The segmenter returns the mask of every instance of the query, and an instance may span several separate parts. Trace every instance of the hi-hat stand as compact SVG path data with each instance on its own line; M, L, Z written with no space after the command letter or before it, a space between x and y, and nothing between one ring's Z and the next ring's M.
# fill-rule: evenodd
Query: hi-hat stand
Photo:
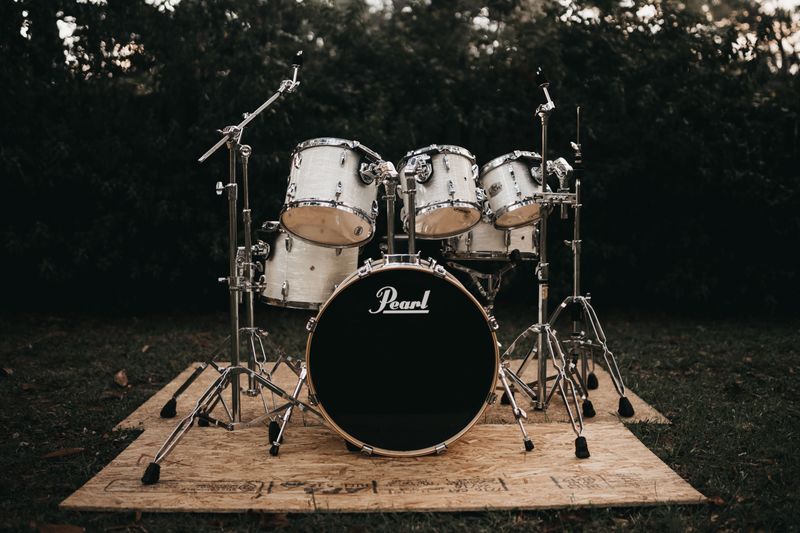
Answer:
M569 307L571 311L572 331L569 339L561 342L570 348L571 358L570 364L573 368L580 362L579 382L586 397L583 404L584 416L594 416L594 409L588 397L588 390L598 388L598 382L594 370L596 352L601 351L615 389L619 396L618 414L623 417L633 417L634 409L626 395L624 383L615 357L608 347L606 336L591 302L591 296L582 296L580 285L581 278L580 261L582 242L580 237L581 183L583 167L580 138L580 106L576 110L577 133L575 142L571 143L574 153L574 163L572 168L575 184L575 201L572 205L574 211L573 226L573 238L564 242L571 249L573 266L573 288L572 295L565 298L551 317L550 323L554 325L563 311ZM589 360L593 371L589 372ZM583 324L589 328L582 328Z
M556 390L560 392L575 435L575 455L579 458L586 458L590 456L586 439L583 435L584 425L579 403L577 386L568 371L569 367L555 330L548 319L549 269L547 259L547 218L553 206L574 203L574 195L562 192L552 193L548 191L547 179L548 173L548 127L549 117L555 107L548 90L549 84L539 68L536 75L538 85L543 90L546 102L537 107L536 114L541 124L541 191L534 195L535 201L541 205L537 247L539 258L536 270L538 285L538 321L522 332L504 353L500 373L501 382L504 388L504 397L511 405L517 422L522 432L526 451L534 448L524 428L523 420L527 417L514 398L513 389L519 389L534 402L534 409L545 410ZM530 350L517 371L511 371L509 358L515 350L519 342L532 335L536 335L536 346ZM538 354L537 381L528 386L520 377L533 353ZM557 371L551 391L547 392L548 355Z
M264 343L268 333L254 326L253 294L262 289L262 281L255 282L254 277L257 267L253 260L252 223L249 203L248 164L252 152L250 146L241 144L244 128L257 116L285 93L293 93L299 85L297 76L302 63L302 52L298 52L292 65L293 71L292 79L284 79L275 93L252 113L246 114L244 120L237 125L227 127L221 130L222 138L197 160L202 163L222 146L227 145L229 156L229 176L227 184L217 182L216 191L219 196L227 191L229 252L229 276L218 281L227 283L229 288L230 334L226 341L229 347L229 367L222 368L215 360L218 354L199 366L162 409L162 416L175 417L177 398L210 366L220 374L198 399L193 410L182 419L157 452L141 478L144 484L153 484L159 481L161 464L198 419L198 425L213 425L230 431L262 424L269 420L270 455L277 455L285 429L295 407L322 418L320 412L297 399L307 379L305 365L291 360L282 351L271 370L265 369L268 363ZM272 382L272 374L280 363L284 363L299 376L293 393L289 394ZM261 395L265 414L246 422L242 422L241 397L243 392L251 396ZM243 167L243 203L244 247L238 247L237 201L238 191L236 166L240 156ZM263 394L263 388L286 401L284 404L270 409ZM241 366L240 345L243 337L249 342L247 366ZM212 413L218 404L222 405L227 421L212 417ZM245 327L240 327L239 306L245 302ZM248 387L243 391L241 384L241 375L247 376ZM225 402L223 393L230 387L230 406ZM280 425L274 418L283 411Z

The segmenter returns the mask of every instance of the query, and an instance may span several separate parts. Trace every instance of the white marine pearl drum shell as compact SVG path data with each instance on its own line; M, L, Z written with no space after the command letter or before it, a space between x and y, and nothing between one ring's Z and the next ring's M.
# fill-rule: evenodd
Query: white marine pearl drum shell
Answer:
M285 229L296 236L322 246L343 247L360 246L369 241L374 235L377 212L377 183L365 183L360 176L361 163L374 163L380 156L356 141L333 138L320 138L303 142L296 147L291 159L289 182L280 220Z
M270 305L302 309L317 309L331 296L337 285L357 269L359 248L355 247L338 249L314 245L297 238L279 227L277 223L273 223L266 240L271 248L265 264L264 280L265 286L261 294L263 300Z
M540 205L534 201L534 194L541 192L541 174L540 169L541 157L535 152L516 151L494 159L482 167L479 182L485 193L489 207L493 213L495 227L501 228L515 228L529 224L541 218Z
M432 145L428 147L409 152L404 157L399 164L400 185L404 208L401 212L404 227L408 225L407 209L409 204L406 186L405 165L413 156L426 155L430 157L431 174L427 181L422 182L418 179L415 198L415 223L417 237L425 239L441 239L462 233L478 223L481 216L481 209L477 181L477 169L474 156L466 149L451 145Z
M521 257L530 258L537 256L535 231L537 226L531 225L518 228L500 229L496 228L490 218L484 217L479 223L467 232L447 240L442 254L449 259L476 260L490 260L497 261L510 260L511 253L515 250L519 250Z

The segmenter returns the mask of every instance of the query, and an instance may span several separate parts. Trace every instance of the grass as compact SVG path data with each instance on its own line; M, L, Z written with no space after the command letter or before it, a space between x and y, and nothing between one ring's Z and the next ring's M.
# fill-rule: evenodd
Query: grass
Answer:
M604 530L684 531L689 530L757 530L786 531L799 529L800 459L795 455L798 439L800 352L800 323L788 319L783 322L616 316L606 317L605 326L628 386L672 420L672 426L637 424L629 426L642 441L680 475L712 500L709 505L566 510L538 512L343 514L278 515L262 514L221 515L191 514L76 513L59 511L58 504L122 451L138 434L132 431L114 432L111 428L195 359L211 350L226 334L227 316L220 314L113 317L32 314L0 315L0 365L14 373L0 377L0 424L4 430L0 446L0 466L5 477L0 484L0 529L29 531L45 524L74 524L93 531L212 531L273 529L370 531L409 530L431 531ZM306 313L259 308L259 321L267 322L275 340L291 351L303 350ZM515 331L527 325L530 316L518 308L499 313L502 340L508 342ZM124 389L114 383L114 373L125 368L131 386ZM81 447L79 453L44 459L47 453Z

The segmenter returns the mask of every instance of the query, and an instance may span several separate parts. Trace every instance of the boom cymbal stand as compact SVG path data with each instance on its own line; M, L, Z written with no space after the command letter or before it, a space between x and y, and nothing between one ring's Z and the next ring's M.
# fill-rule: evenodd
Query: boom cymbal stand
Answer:
M586 397L583 404L583 416L594 416L594 409L588 397L588 390L597 388L598 382L594 370L596 353L601 352L615 388L619 396L618 414L623 417L633 417L634 409L625 393L625 386L616 359L607 344L606 336L595 311L590 302L591 296L582 296L580 285L580 261L582 242L580 237L581 183L583 169L580 136L580 107L576 108L577 131L575 142L571 143L574 154L574 163L572 171L575 183L575 202L571 205L574 211L573 226L573 238L564 242L571 249L573 266L573 288L572 295L565 298L551 317L550 324L554 325L563 311L570 307L572 326L570 338L561 342L570 348L571 356L571 364L574 368L580 360L579 381ZM560 176L560 190L568 190L567 175ZM562 218L566 218L566 205L562 205ZM589 372L589 360L593 371Z
M534 200L542 206L539 224L539 239L537 248L539 256L536 272L538 284L538 321L522 332L503 354L499 376L522 433L526 451L534 448L525 431L522 421L527 415L518 405L512 391L512 385L527 395L534 403L535 410L545 410L555 392L559 391L565 406L572 428L576 435L575 444L575 455L579 458L586 458L590 456L586 439L583 435L584 425L578 398L577 386L568 372L569 367L555 330L548 319L549 265L547 261L547 221L550 209L557 205L575 203L574 195L560 192L554 193L548 192L547 179L548 128L549 116L556 107L548 92L549 83L539 69L536 75L537 83L544 93L546 102L537 107L536 113L541 123L541 192L534 194ZM529 351L516 372L510 369L510 358L519 342L532 335L536 335L536 346ZM525 383L520 376L534 353L538 354L537 381L530 385ZM548 355L557 371L552 388L547 392L547 375Z
M181 420L156 453L153 460L147 467L142 478L142 484L156 484L160 477L160 464L174 449L198 419L198 425L214 425L230 431L262 424L269 419L270 454L276 455L294 407L310 412L322 418L319 412L297 398L306 380L306 365L296 363L280 353L278 361L270 371L266 371L266 357L263 342L267 332L254 327L253 304L253 292L262 288L260 283L253 283L254 272L253 251L248 183L248 163L252 148L240 143L244 128L259 114L285 93L293 93L299 85L297 75L302 63L302 51L294 58L292 79L283 79L276 93L237 125L227 127L220 131L222 138L198 159L201 163L223 146L227 144L229 155L229 180L227 184L217 183L216 189L218 196L227 191L229 238L229 276L219 280L227 283L229 288L230 320L229 350L230 364L224 368L215 362L215 357L199 366L162 410L163 414L170 415L177 399L199 376L209 365L220 374L198 399L193 410ZM236 171L237 155L241 157L243 165L243 193L244 248L237 247L237 178ZM293 393L289 394L271 381L272 374L281 362L286 364L299 376ZM264 408L264 414L246 422L241 419L241 392L253 396L260 394ZM285 400L284 404L270 409L263 395L262 388ZM250 340L247 366L240 365L240 343L243 336ZM239 306L243 299L246 306L246 326L240 329ZM227 421L212 417L211 413L218 404L222 405ZM230 408L222 396L227 388L231 389ZM243 391L241 385L241 375L247 376L248 388ZM280 425L273 419L283 411Z

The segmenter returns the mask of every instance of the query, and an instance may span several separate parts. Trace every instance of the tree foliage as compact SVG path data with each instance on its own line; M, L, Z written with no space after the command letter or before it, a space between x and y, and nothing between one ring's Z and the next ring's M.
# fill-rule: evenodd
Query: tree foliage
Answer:
M275 90L297 48L306 51L300 92L279 102L251 125L244 140L252 146L254 220L275 219L282 202L291 149L302 140L323 136L354 138L395 161L410 149L438 142L467 146L482 162L515 149L536 149L540 139L533 112L542 97L533 80L537 65L545 68L558 109L551 119L551 145L556 155L568 156L576 105L582 105L585 161L584 286L618 305L772 309L789 305L799 291L793 247L800 236L798 164L799 106L796 12L764 13L757 4L739 0L705 6L700 3L598 1L585 5L527 0L396 0L384 5L350 1L157 0L121 2L7 0L0 5L0 85L3 89L0 167L4 180L0 253L10 280L7 305L62 307L172 306L176 301L204 305L225 292L210 282L225 270L225 205L213 193L213 184L227 172L222 151L202 167L195 160L217 137L216 130L256 107ZM67 37L58 30L73 23L74 31Z

